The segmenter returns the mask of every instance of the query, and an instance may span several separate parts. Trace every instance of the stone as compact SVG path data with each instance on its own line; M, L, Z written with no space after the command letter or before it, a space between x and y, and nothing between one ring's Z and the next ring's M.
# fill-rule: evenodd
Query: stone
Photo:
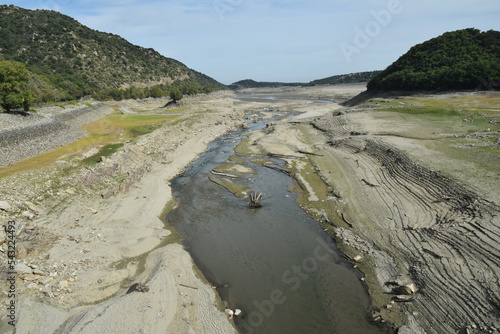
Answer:
M37 275L27 275L22 278L26 281L35 281L39 279L40 279L41 276Z
M353 261L360 262L362 260L362 256L358 255L353 258L355 260Z
M21 215L26 218L30 220L33 220L35 218L35 214L33 212L29 211L23 211Z
M234 314L234 311L230 309L225 309L225 313L229 316L230 319L232 319Z
M60 281L58 285L59 287L59 289L67 289L69 286L68 281Z
M28 201L26 201L25 204L29 210L30 210L34 213L36 214L40 214L41 213L41 209L34 204Z
M235 309L234 314L236 316L240 316L242 313L243 312L239 309Z
M38 285L35 283L31 283L26 287L30 290L33 290L38 289Z
M409 302L413 301L413 297L408 295L397 295L392 298L393 301L398 302Z
M1 245L5 242L6 238L6 232L2 229L0 229L0 245Z
M17 247L16 252L16 258L19 259L24 259L26 258L28 254L27 249L23 246L21 245ZM31 272L31 268L29 268L30 270L30 274Z
M415 293L416 292L416 288L414 284L409 284L407 285L395 287L393 290L393 293L399 295L411 295Z
M414 284L412 283L413 284L409 284L405 286L408 287L412 292L413 293L417 292L416 291L416 288Z
M45 285L51 282L53 279L52 277L48 277L43 280L39 282L44 285Z
M0 210L7 211L7 212L11 210L12 208L9 202L5 201L0 201Z
M17 263L14 268L14 270L18 275L25 274L30 274L32 273L32 269L28 267L28 266L23 263Z
M43 271L38 269L34 269L36 270L33 270L33 274L41 276L44 276L45 275Z
M66 193L71 194L69 195L74 195L75 193L75 191L73 189L69 188L70 189L66 189Z

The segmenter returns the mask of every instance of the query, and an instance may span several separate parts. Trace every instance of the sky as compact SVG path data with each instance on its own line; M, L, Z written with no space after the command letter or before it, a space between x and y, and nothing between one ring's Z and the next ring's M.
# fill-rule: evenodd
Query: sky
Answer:
M244 79L252 79L258 81L305 82L340 74L384 69L415 45L449 31L468 28L500 30L500 0L272 0L51 0L12 0L6 3L29 9L51 9L70 16L92 29L119 35L134 44L153 49L219 81L228 84Z

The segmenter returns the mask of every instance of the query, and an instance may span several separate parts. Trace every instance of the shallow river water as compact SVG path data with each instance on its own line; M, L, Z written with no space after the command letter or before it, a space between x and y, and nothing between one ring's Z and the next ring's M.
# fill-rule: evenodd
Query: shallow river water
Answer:
M245 133L243 129L215 140L209 145L209 149L187 168L183 174L172 181L173 190L179 207L167 215L167 222L175 227L183 239L183 243L206 278L214 284L227 307L242 309L243 315L234 319L240 333L383 333L380 329L370 323L368 315L369 298L360 280L361 275L339 255L334 244L317 222L311 219L297 206L295 194L286 190L288 185L293 186L293 180L284 173L252 163L255 156L238 156L244 159L243 164L254 169L257 174L244 174L232 181L265 194L266 198L262 208L253 209L248 206L248 199L237 198L221 186L209 180L211 169L228 164L228 158L236 155L233 150ZM264 126L264 121L250 126L250 130ZM283 164L278 159L275 164Z

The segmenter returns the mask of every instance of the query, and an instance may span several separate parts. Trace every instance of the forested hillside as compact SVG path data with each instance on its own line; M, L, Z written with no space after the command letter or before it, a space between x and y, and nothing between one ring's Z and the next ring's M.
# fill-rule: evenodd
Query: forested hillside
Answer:
M141 97L167 94L172 87L177 87L187 94L216 89L225 89L226 87L213 79L189 68L177 60L165 57L154 50L134 45L119 36L90 29L71 18L58 12L43 10L27 10L14 6L0 5L0 60L16 61L25 64L30 74L30 89L36 93L36 99L42 101L72 99L91 94L104 98L109 97Z
M230 85L229 88L233 89L252 88L272 87L291 86L300 86L303 84L301 83L295 83L273 82L258 82L254 80L250 79L244 79L246 80L241 80Z
M455 90L484 88L489 89L500 88L500 32L492 30L484 32L471 28L447 33L420 44L416 45L368 83L368 90Z
M382 71L368 71L366 72L351 73L349 74L337 75L325 78L312 81L307 85L313 86L314 85L338 84L348 83L363 82L367 82Z

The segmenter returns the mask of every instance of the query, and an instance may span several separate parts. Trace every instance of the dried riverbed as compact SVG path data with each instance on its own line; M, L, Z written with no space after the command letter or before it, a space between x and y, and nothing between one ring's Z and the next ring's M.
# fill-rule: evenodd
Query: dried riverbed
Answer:
M192 333L235 332L223 311L217 308L216 293L193 268L190 256L177 241L177 234L166 229L161 218L174 206L168 182L208 146L209 141L243 124L243 110L289 112L300 115L284 120L269 120L276 124L260 130L251 130L235 149L241 157L229 157L230 148L221 153L220 168L216 168L207 187L222 195L220 210L207 210L213 217L230 205L256 214L254 226L269 233L262 237L262 251L279 236L287 236L288 227L273 230L274 224L265 220L279 221L282 215L274 217L272 207L293 203L295 199L308 215L321 223L321 229L300 211L292 218L300 218L313 242L325 229L345 258L363 274L354 281L366 284L371 298L370 313L372 320L401 333L489 333L499 328L500 224L498 220L500 104L497 92L475 92L376 99L361 106L346 108L337 105L365 89L360 85L249 90L269 96L281 91L279 98L237 99L230 93L219 93L188 100L175 114L179 121L166 122L151 133L124 143L114 153L91 166L81 164L88 151L80 148L49 163L33 162L0 179L1 224L14 219L18 230L16 258L24 271L15 282L19 309L18 332L62 332L130 331ZM314 268L313 260L305 263L292 261L273 268L258 268L253 261L242 262L259 275L279 269L275 284L267 284L268 290L250 299L250 305L241 302L228 274L207 273L230 308L240 307L247 316L236 320L240 328L257 307L252 300L260 302L262 317L269 313L268 300L280 303L301 276L291 267ZM339 301L327 292L335 274L318 265L316 287L310 291L311 300L321 301L323 310ZM124 101L112 106L124 114L172 115L159 101ZM260 210L248 210L245 199L233 196L230 192L243 194L250 189L274 194ZM330 253L317 245L310 248L290 247L301 260ZM227 258L253 259L248 255L225 251L220 243L198 245ZM262 182L258 175L269 171L288 181L267 191L273 182ZM224 241L235 243L236 227L243 229L251 225L228 220L225 227L232 234ZM192 234L225 233L223 229L212 231L201 224ZM278 287L288 269L293 283ZM1 296L0 314L5 315L7 296ZM7 318L3 316L0 331L8 331ZM126 293L140 283L142 292ZM284 169L289 170L295 182L290 183ZM254 314L253 324L260 323L260 317ZM234 187L240 177L247 181ZM193 205L206 205L198 198ZM272 168L262 167L273 160ZM242 163L253 168L238 168ZM260 242L257 235L249 240Z
M464 111L461 117L454 114L457 103L464 95L446 96L420 96L420 105L448 98L456 104L450 107L450 116L444 112L436 116L421 113L435 110L432 106L418 109L414 106L400 107L390 111L374 109L373 104L352 108L312 105L305 115L275 124L273 130L250 133L245 150L283 157L293 171L299 189L299 202L310 215L320 221L345 255L362 270L373 301L373 320L387 324L400 333L452 333L457 332L480 333L492 332L499 328L500 295L498 278L500 274L498 185L499 165L497 140L499 136L497 105L483 107L484 112ZM476 98L479 104L497 101L497 94L466 93L469 99ZM404 105L400 98L394 105Z
M234 319L240 333L384 333L371 322L368 317L370 302L361 281L361 274L341 257L331 240L318 223L307 216L296 203L293 183L282 160L256 154L234 153L234 149L247 132L241 130L230 135L221 137L209 145L209 150L187 168L185 172L172 182L174 193L179 203L178 208L167 216L167 223L173 225L183 238L183 243L207 278L216 286L228 309L240 309L243 313ZM275 122L284 116L277 112L262 111L257 114L266 116L267 121L260 121L250 113L247 117L253 121L248 128L251 132L265 127L269 131ZM251 191L263 193L263 207L250 209L247 198Z

